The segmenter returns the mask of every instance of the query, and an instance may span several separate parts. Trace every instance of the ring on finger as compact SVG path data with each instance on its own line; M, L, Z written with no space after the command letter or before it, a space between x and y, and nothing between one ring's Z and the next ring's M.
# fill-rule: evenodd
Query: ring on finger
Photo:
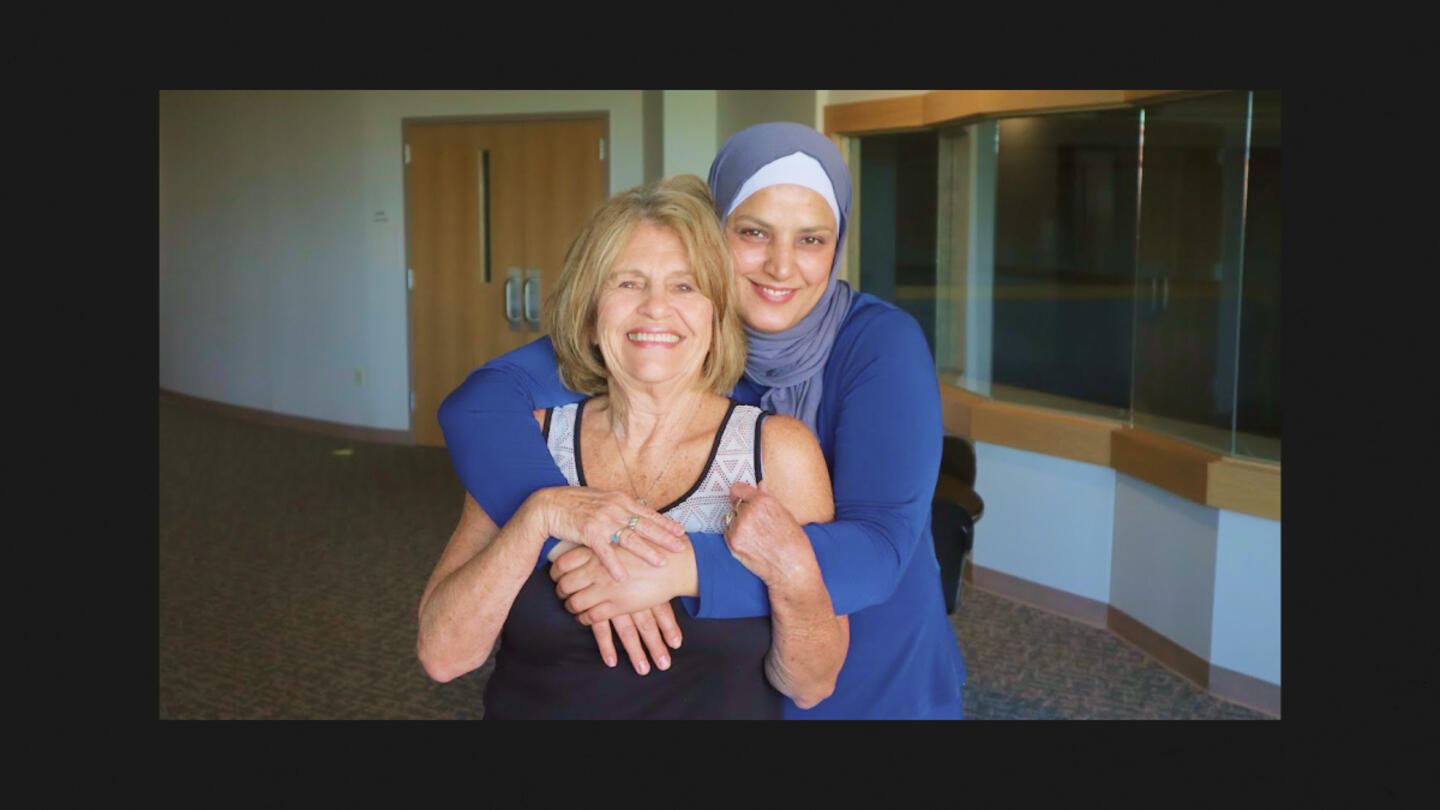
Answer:
M632 514L629 519L625 527L627 529L633 530L638 524L640 518L637 514Z
M609 539L612 544L619 544L621 534L628 530L628 527L621 527L614 532Z

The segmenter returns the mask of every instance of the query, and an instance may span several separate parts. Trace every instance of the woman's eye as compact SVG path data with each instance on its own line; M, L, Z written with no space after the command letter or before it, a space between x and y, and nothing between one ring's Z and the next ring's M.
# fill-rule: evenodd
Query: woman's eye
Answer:
M805 236L802 240L805 244L814 245L823 245L825 241L821 238L816 236Z
M694 290L693 286L688 283L683 282L676 285L677 291L684 292L689 292Z
M747 228L739 230L742 236L753 237L760 237L764 235L760 229L754 228Z

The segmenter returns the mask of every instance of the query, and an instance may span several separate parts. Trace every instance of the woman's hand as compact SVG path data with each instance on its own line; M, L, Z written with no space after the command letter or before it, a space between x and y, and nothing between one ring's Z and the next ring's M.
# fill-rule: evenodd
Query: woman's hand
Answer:
M763 480L758 488L744 482L733 483L730 492L735 512L724 534L732 555L771 589L782 588L797 577L810 575L815 564L809 539L791 513L778 499L768 493Z
M619 615L630 614L665 604L677 596L693 596L699 593L693 553L686 540L684 552L666 553L667 563L664 567L641 565L637 557L626 550L618 550L617 557L628 571L628 578L622 582L610 576L598 557L585 548L573 549L558 557L551 566L550 577L557 583L556 592L570 612L583 624L590 626Z
M667 560L657 548L679 553L688 549L683 525L637 502L626 494L589 487L566 486L542 489L531 495L524 507L536 511L549 536L585 546L593 551L600 564L616 582L627 578L626 570L616 557L617 546L654 566L664 566ZM619 544L612 543L611 536L619 534ZM634 528L628 528L632 518L636 518Z
M645 676L650 671L645 648L658 669L667 670L670 665L669 651L665 645L678 650L682 637L670 605L667 603L631 614L620 614L609 620L598 621L591 626L602 658L608 666L615 667L617 660L612 633L619 636L636 672Z

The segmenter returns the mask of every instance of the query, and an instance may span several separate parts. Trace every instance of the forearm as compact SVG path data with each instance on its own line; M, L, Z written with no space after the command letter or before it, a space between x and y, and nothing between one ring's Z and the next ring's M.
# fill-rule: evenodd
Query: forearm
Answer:
M887 525L867 514L865 518L804 525L803 529L814 550L837 613L850 614L887 600L893 593L899 575L918 545L924 527L920 523L928 514L928 499L924 509L887 507L882 511L890 520ZM741 618L769 615L770 605L764 583L731 555L722 534L691 533L700 598L684 600L687 611L696 618Z
M532 511L523 507L480 552L437 584L421 608L417 652L427 673L436 681L447 682L482 666L493 648L516 596L534 569L535 559L547 535L543 526Z
M541 339L496 359L469 375L441 404L437 416L455 472L466 489L496 523L503 526L531 493L543 487L564 486L567 482L555 464L540 433L534 429L533 410L567 404L580 398L558 382L554 354L548 339Z
M809 709L831 695L848 649L848 619L843 616L836 616L818 566L812 562L795 572L786 584L776 583L769 588L772 622L772 644L765 663L766 677L776 689L789 697L802 709Z
M852 614L890 600L916 553L929 554L923 539L927 536L944 432L938 387L931 358L919 325L905 313L893 312L871 321L835 362L842 364L841 387L826 390L824 407L834 409L833 431L818 437L831 458L835 521L804 526L838 614ZM732 618L764 615L769 607L754 576L730 558L724 539L717 535L693 535L700 588L699 603L686 603L693 616L708 618Z

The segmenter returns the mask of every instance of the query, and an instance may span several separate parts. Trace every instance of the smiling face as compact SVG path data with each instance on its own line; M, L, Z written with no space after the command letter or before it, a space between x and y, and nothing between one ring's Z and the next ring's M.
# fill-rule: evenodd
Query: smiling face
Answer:
M594 343L599 347L612 383L627 386L679 383L687 387L700 384L702 364L711 346L713 309L712 301L700 292L684 244L673 229L647 221L637 224L603 284L597 305Z
M816 306L828 283L838 235L838 222L822 195L801 185L780 184L760 189L737 206L726 221L726 238L734 264L740 316L751 328L768 333L780 332L794 326Z

